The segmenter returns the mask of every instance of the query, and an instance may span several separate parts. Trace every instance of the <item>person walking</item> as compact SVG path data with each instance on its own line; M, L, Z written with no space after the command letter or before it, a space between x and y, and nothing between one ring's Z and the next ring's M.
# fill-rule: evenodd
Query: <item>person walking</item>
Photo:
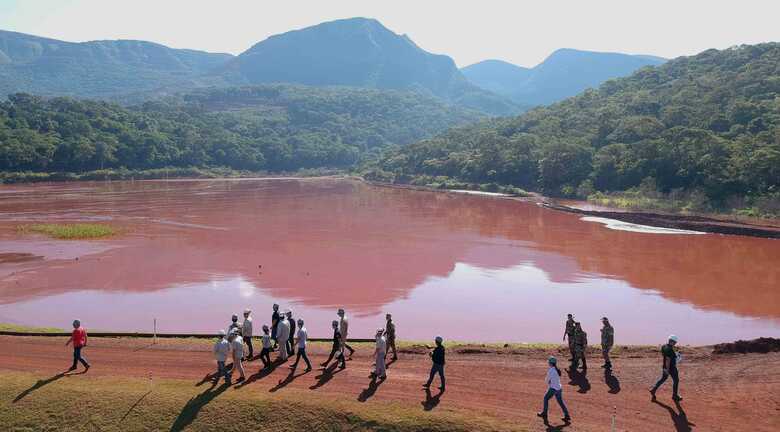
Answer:
M342 339L339 327L339 321L333 319L332 324L333 332L332 349L326 361L320 365L325 369L327 369L328 365L333 358L336 357L336 361L340 363L339 369L345 369L346 365L342 350Z
M289 335L286 346L287 351L289 356L293 356L295 353L295 349L294 338L296 335L296 321L293 319L291 310L287 310L285 313L286 317L289 327Z
M230 334L228 339L230 343L233 355L233 369L238 371L240 376L238 380L236 380L237 383L241 382L245 380L245 373L243 365L243 341L239 329L234 329Z
M284 362L286 362L288 358L287 342L290 335L290 327L288 321L284 319L283 315L280 315L276 329L277 329L276 333L279 350L279 355L278 359Z
M76 370L79 362L84 366L85 372L89 370L90 365L82 355L82 349L86 347L88 339L87 332L81 325L81 321L77 319L72 322L73 330L71 336L65 344L66 347L72 343L73 347L73 359L72 366L67 370L70 372Z
M245 309L244 314L244 320L241 326L241 332L244 343L247 345L248 353L245 361L252 361L254 356L252 341L253 333L251 310L249 309Z
M439 375L441 383L440 390L445 392L445 377L444 373L445 359L445 348L443 345L443 338L440 336L435 336L435 342L436 346L433 351L429 354L432 361L432 366L428 380L424 386L425 388L429 388L436 374Z
M275 350L278 346L277 329L280 316L278 310L280 305L276 304L272 305L273 310L271 322L271 338L274 343L272 350Z
M260 354L260 358L263 363L264 367L262 368L266 369L271 367L271 362L269 353L272 351L272 346L271 337L269 333L269 328L267 325L263 325L262 329L263 333L262 338L262 349Z
M385 336L388 344L387 354L389 354L391 348L393 352L392 360L394 361L397 360L397 354L395 340L396 332L396 328L394 323L392 320L392 315L388 313L386 317Z
M613 346L614 342L614 329L611 325L607 317L603 317L602 320L603 326L601 330L601 341L602 355L605 363L602 367L606 369L611 370L612 366L609 354Z
M582 329L580 321L575 323L574 344L574 360L572 364L572 370L576 370L581 360L583 371L587 370L586 355L586 351L588 343L587 338L587 333Z
M222 376L227 384L231 384L231 374L227 369L225 364L230 350L230 344L226 338L226 334L224 330L218 330L218 339L213 348L213 352L217 363L217 372L214 380L216 384Z
M346 356L346 351L344 350L349 350L350 354L349 353L350 358L354 352L354 349L347 344L348 334L348 320L345 314L344 309L340 309L336 312L339 317L339 323L340 331L342 339L342 355Z
M384 329L378 329L376 333L376 342L374 356L375 354L375 363L373 372L371 374L374 378L386 379L386 369L385 360L387 344L384 334Z
M547 421L549 400L554 396L556 399L563 412L564 416L562 420L567 423L571 421L571 418L562 397L562 388L560 379L561 375L561 371L557 366L557 362L556 358L551 356L548 360L548 370L546 378L546 384L548 385L548 389L543 399L543 410L536 415Z
M653 400L655 400L658 388L671 376L673 381L673 395L672 399L675 401L680 401L683 399L679 394L679 376L677 366L680 354L674 349L678 342L678 337L674 335L670 335L667 344L662 346L661 351L663 363L662 376L650 390Z
M306 352L307 338L307 331L304 326L304 322L302 319L298 319L297 322L298 328L296 336L297 353L295 362L290 367L294 373L297 367L299 361L302 357L307 365L305 372L311 371L312 367Z
M563 340L566 341L568 337L568 343L570 355L569 361L574 362L574 342L575 326L575 322L572 314L567 314L567 320L565 324L565 328L563 336Z

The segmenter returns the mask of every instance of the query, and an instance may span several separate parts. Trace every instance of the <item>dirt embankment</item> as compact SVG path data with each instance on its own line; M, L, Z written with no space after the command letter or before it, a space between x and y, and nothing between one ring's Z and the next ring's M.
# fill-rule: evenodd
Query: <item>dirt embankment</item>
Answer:
M313 344L308 352L316 369L305 374L302 366L293 374L281 363L271 372L259 372L259 359L247 364L248 382L214 391L206 388L214 368L210 341L189 339L160 339L155 345L147 338L92 338L84 352L93 366L87 373L52 380L70 364L70 353L60 338L50 337L0 336L0 382L15 383L14 391L6 392L9 400L0 400L0 408L13 423L9 427L35 429L35 419L69 415L43 403L65 397L76 387L95 388L100 400L86 392L78 403L99 409L102 399L119 396L124 390L121 383L168 382L166 395L147 395L152 401L176 400L174 411L183 404L182 412L161 413L164 428L174 430L183 420L189 429L202 430L220 426L213 421L222 404L240 397L258 406L285 400L293 411L305 405L325 403L331 416L334 402L346 416L386 412L389 423L362 423L356 430L468 430L477 431L540 430L609 431L614 416L615 430L646 431L700 430L705 431L780 431L780 397L775 390L780 381L780 353L714 355L711 347L682 347L684 361L680 364L682 403L672 402L670 384L660 389L657 401L651 401L648 389L660 375L660 358L657 347L616 347L613 357L614 370L610 373L600 368L600 355L595 347L589 350L589 371L563 371L564 397L574 420L569 426L562 424L558 407L553 403L548 427L534 415L541 408L547 355L566 359L565 347L495 348L480 346L450 346L447 355L447 391L426 393L421 387L431 367L424 346L408 346L401 350L398 360L389 365L387 381L373 383L369 377L372 347L368 344L356 344L357 351L345 370L316 368L327 357L328 344ZM151 416L158 403L140 402L129 407L136 419ZM265 412L271 425L276 412Z
M768 238L780 238L780 227L768 225L760 225L731 220L724 220L700 216L678 215L628 211L604 211L586 210L557 204L545 201L541 204L548 209L617 220L641 225L723 234L738 235Z

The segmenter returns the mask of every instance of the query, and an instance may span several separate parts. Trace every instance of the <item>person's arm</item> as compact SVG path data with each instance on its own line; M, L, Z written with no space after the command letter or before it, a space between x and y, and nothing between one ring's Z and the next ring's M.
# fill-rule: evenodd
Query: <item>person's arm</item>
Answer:
M565 341L567 337L567 328L565 328L564 331L563 337L563 341Z
M84 346L87 346L88 342L88 334L86 330L84 332Z
M73 339L73 335L71 333L71 336L70 336L65 344L65 346L69 346Z

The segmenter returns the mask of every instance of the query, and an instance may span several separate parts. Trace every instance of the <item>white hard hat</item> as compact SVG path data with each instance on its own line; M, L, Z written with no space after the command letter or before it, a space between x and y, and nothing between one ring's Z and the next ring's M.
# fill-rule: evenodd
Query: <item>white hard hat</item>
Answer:
M244 314L250 314L251 312L251 310L247 308L247 309L244 310Z
M231 318L234 321L238 320L238 316L234 314L233 314Z
M225 330L220 329L218 332L219 335L224 337L226 334Z
M262 328L264 331L268 331L269 329L269 327L267 325L263 325Z
M678 342L678 338L677 336L672 334L673 335L670 335L668 339L671 341Z
M235 328L230 331L230 335L237 335L239 334L239 330L236 328Z
M375 334L380 335L384 333L384 329L383 328L379 328L378 330L377 328L377 333Z

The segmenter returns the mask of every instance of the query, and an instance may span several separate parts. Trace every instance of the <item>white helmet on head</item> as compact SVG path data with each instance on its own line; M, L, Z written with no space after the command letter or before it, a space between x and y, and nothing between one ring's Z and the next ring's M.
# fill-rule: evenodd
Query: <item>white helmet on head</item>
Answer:
M219 336L224 337L226 334L225 330L220 329L218 332L218 334Z
M678 341L678 337L675 335L673 334L669 336L668 340L677 343Z
M246 315L251 314L251 310L247 308L247 309L244 310L244 314Z

